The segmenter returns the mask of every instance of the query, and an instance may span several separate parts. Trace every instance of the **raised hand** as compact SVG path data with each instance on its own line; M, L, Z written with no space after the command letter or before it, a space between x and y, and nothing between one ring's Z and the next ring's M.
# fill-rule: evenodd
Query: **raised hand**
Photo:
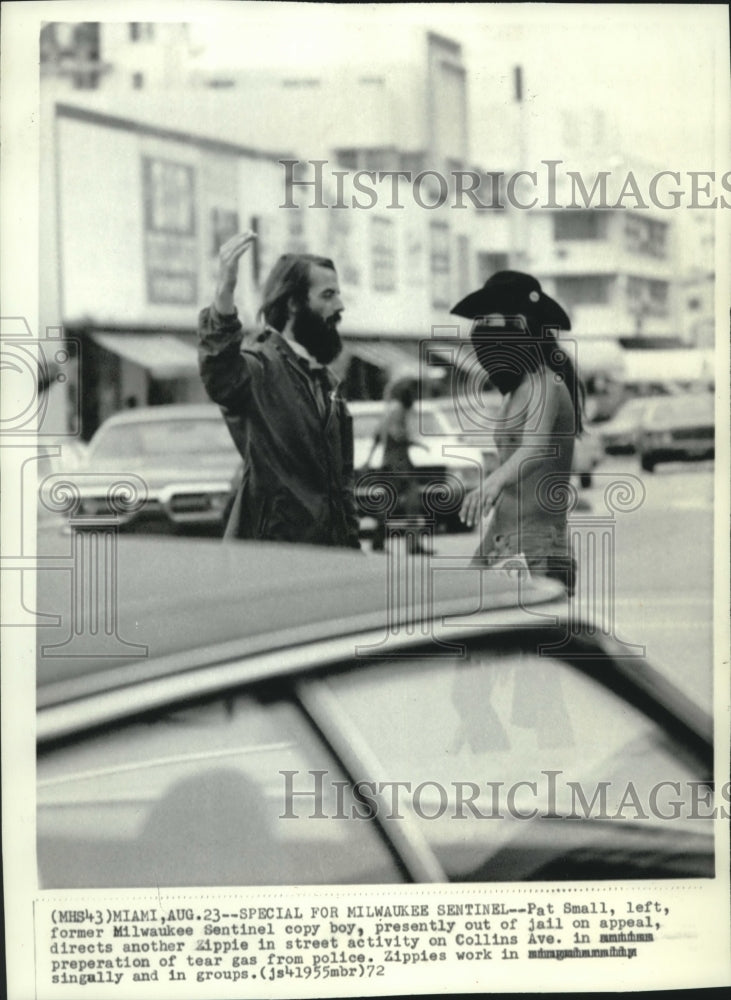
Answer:
M257 237L253 231L249 230L229 238L220 248L218 257L219 271L214 303L216 310L222 314L230 314L234 312L233 293L237 282L239 261Z

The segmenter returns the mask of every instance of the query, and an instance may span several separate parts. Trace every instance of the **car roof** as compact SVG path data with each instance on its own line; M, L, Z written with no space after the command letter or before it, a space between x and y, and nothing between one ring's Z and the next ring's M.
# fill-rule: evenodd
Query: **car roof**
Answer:
M389 558L339 549L286 544L155 537L124 536L117 538L115 587L119 596L115 637L102 652L94 653L94 642L74 656L62 633L68 634L74 574L56 569L38 571L37 605L47 615L61 615L61 628L37 628L37 683L40 690L93 675L119 675L120 667L130 667L130 676L148 673L152 659L163 665L162 671L179 669L179 656L196 650L198 665L309 642L385 629L388 621L395 628L412 628L420 616L400 587L398 600L388 589ZM446 560L441 572L433 572L433 598L424 618L492 609L498 613L492 624L515 623L515 611L535 623L535 616L519 607L564 599L563 587L554 581L526 580L520 587L504 573L467 571L467 558L458 567L455 560Z
M694 414L712 415L715 408L715 399L713 393L699 392L691 392L656 397L649 401L646 418L650 419L658 412L676 412L680 414L689 411Z
M222 419L220 407L212 403L191 403L189 404L162 404L157 406L141 407L135 407L121 411L112 415L106 419L99 429L100 430L112 425L127 424L142 422L191 419Z

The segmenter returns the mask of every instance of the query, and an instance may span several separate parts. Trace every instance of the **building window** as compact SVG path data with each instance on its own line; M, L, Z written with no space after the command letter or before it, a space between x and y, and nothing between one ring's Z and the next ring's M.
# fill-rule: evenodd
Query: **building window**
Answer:
M412 152L408 153L401 153L399 156L399 170L411 171L411 181L419 173L425 169L426 158L423 152Z
M382 171L398 169L398 155L396 151L393 147L376 147L364 150L364 165L367 170L376 171Z
M436 308L448 308L451 304L451 265L449 239L449 228L446 222L435 221L430 223L430 269L432 289L432 305Z
M571 240L598 240L605 239L607 234L607 216L601 212L592 210L578 211L563 210L553 215L554 227L554 240L558 241Z
M327 246L343 283L352 286L358 286L360 282L360 270L354 255L354 243L352 229L352 217L348 212L334 211L328 211Z
M195 191L195 175L193 166L164 159L142 157L143 173L145 240L145 258L148 302L156 303L194 304L198 295L197 285L198 263L196 236Z
M40 53L41 73L44 75L69 76L76 89L94 89L98 86L99 76L103 68L100 59L100 45L99 22L82 22L74 24L51 22L42 27L40 34Z
M393 220L375 217L371 219L371 250L372 272L372 288L377 291L394 291L396 287L396 257L394 241L394 227Z
M211 241L210 252L213 257L217 256L222 245L239 231L238 212L215 207L211 212Z
M667 224L656 220L648 219L633 215L629 215L625 220L625 246L628 251L639 254L663 258L667 256Z
M667 316L669 309L669 285L667 281L648 279L630 276L627 280L627 297L628 307L631 312L642 315Z
M140 72L135 72L132 76L132 83L133 89L142 89L144 84L144 74Z
M155 27L154 23L149 23L131 22L129 25L129 39L133 42L141 41L142 39L153 40L155 36Z
M194 168L189 165L158 158L143 157L146 230L150 231L180 234L195 234Z
M321 84L320 80L316 78L287 78L282 80L282 86L287 89L312 89L319 88Z
M457 277L458 293L461 298L470 293L473 289L470 248L470 241L468 235L458 235L457 240Z
M299 253L308 253L304 210L300 207L295 209L288 209L287 214L287 234L285 252L298 254Z
M500 271L507 270L509 266L509 261L508 254L504 253L497 253L481 252L477 254L478 274L479 283L483 283L492 275Z
M339 166L349 169L354 170L358 169L359 163L358 151L355 149L340 149L335 151L336 160Z
M613 277L604 275L584 275L580 276L562 277L556 279L556 297L570 310L573 306L594 305L604 305L610 301L613 282Z

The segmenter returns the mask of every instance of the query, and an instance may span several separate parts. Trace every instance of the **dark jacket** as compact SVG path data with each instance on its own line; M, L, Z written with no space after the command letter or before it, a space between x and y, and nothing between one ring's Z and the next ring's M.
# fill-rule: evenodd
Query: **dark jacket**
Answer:
M285 541L359 548L359 525L353 489L353 444L352 421L333 374L327 373L330 391L324 416L319 408L311 380L294 351L280 334L274 331L262 342L242 346L243 330L237 316L220 316L213 307L202 310L199 319L199 363L202 380L210 399L218 403L243 461L242 475L225 534L230 537Z

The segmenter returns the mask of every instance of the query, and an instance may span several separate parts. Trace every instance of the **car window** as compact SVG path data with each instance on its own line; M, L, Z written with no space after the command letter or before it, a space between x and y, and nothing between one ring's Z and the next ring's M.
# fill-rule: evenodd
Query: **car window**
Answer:
M155 455L166 456L181 454L220 452L235 452L233 441L223 420L194 420L184 418L174 421L152 421L107 427L92 446L91 456L96 459L100 458Z
M418 415L418 430L423 434L428 436L435 435L445 435L449 433L448 427L442 423L438 415L427 410L422 409Z
M375 825L339 819L353 802L340 770L299 710L291 702L259 700L241 693L228 699L172 710L42 754L38 764L38 810L37 819L39 878L43 888L175 885L253 885L391 882L402 880ZM298 819L291 802L308 804L307 817ZM319 798L311 771L326 775Z
M598 877L674 877L713 873L712 838L697 801L692 819L694 787L687 783L700 777L657 724L603 686L562 661L522 652L492 650L454 659L397 661L336 675L327 682L343 714L342 724L352 733L359 733L372 749L372 778L387 787L386 820L397 793L397 806L415 819L450 879L477 881ZM673 802L682 802L686 813L672 821ZM409 783L395 793L389 782ZM364 704L368 706L367 724L362 726Z
M362 439L366 438L370 440L373 438L383 419L383 414L375 414L357 414L353 416L353 428L354 438L358 439Z
M691 396L678 398L670 398L654 404L647 412L647 422L662 421L682 421L688 419L705 419L712 420L714 407L713 398L710 394L699 394Z

